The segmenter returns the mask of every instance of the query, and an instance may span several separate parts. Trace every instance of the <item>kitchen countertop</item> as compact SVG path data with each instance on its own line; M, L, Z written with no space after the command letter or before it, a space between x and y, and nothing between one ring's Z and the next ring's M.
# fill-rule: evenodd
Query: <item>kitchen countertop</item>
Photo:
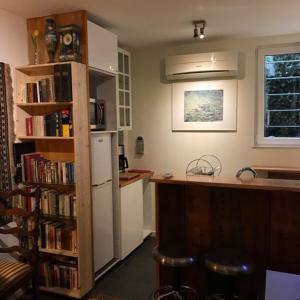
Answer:
M122 174L126 176L127 174L130 175L135 175L135 177L131 179L123 179L119 178L119 187L121 188L133 183L141 179L149 179L153 176L154 172L150 171L150 172L137 173L133 172L122 172Z
M168 179L162 176L156 175L149 180L156 183L173 184L183 184L194 185L211 186L229 188L245 189L268 190L280 190L287 191L300 192L300 181L298 180L275 179L261 178L256 178L252 181L242 181L235 177L227 177L215 176L217 177L209 176L178 176L176 175Z

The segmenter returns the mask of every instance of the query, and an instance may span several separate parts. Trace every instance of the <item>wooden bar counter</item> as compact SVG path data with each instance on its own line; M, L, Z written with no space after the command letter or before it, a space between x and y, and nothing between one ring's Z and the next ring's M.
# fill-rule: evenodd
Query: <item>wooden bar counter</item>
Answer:
M221 247L229 247L238 249L250 255L254 260L256 267L254 275L242 279L239 288L244 298L251 300L256 299L256 293L263 292L266 269L300 274L300 181L294 180L270 179L258 178L251 182L243 182L236 178L200 176L175 176L169 179L159 176L155 176L150 180L156 183L157 233L159 245L184 243L197 251L200 258L199 263L184 272L183 282L197 289L202 297L215 289L218 285L218 278L206 271L203 265L203 256L210 249ZM159 267L159 281L161 285L170 283L170 272L164 268Z

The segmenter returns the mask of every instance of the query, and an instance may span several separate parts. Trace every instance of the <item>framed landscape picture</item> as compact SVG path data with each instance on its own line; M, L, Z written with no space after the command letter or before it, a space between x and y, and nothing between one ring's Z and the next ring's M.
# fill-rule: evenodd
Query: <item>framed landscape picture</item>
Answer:
M172 83L172 131L236 131L236 123L237 119L236 115L237 103L237 80L221 80L219 81L208 81L194 82Z

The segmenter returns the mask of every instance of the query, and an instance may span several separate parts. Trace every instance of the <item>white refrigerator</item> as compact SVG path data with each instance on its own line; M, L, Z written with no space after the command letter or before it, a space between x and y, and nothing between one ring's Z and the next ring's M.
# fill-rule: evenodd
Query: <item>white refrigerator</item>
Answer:
M93 133L91 134L92 180L92 191L93 213L93 228L94 250L94 268L95 272L99 271L102 267L111 261L114 257L113 221L113 208L112 185L112 174L111 139L110 134L102 133Z

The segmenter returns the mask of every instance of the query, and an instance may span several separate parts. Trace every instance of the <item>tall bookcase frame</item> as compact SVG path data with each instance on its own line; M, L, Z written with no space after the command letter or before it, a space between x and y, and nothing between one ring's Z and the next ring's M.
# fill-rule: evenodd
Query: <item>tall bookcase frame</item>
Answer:
M87 72L86 65L74 62L67 62L71 64L72 87L73 101L66 103L61 102L25 103L21 102L22 96L22 85L28 82L38 80L54 74L54 65L61 63L23 66L15 68L15 126L16 136L19 141L27 140L31 140L35 142L36 152L40 152L46 159L62 161L67 160L75 162L75 182L74 189L76 194L77 208L76 226L77 230L78 248L78 253L70 253L67 251L57 251L53 250L43 251L50 255L62 255L77 258L79 286L79 289L68 289L56 287L40 287L44 290L72 297L79 298L83 297L94 285L92 234L91 193L90 143L89 126L89 106L87 84ZM54 112L69 107L73 112L73 137L68 138L54 137L26 136L25 129L25 118L34 115L41 115Z

